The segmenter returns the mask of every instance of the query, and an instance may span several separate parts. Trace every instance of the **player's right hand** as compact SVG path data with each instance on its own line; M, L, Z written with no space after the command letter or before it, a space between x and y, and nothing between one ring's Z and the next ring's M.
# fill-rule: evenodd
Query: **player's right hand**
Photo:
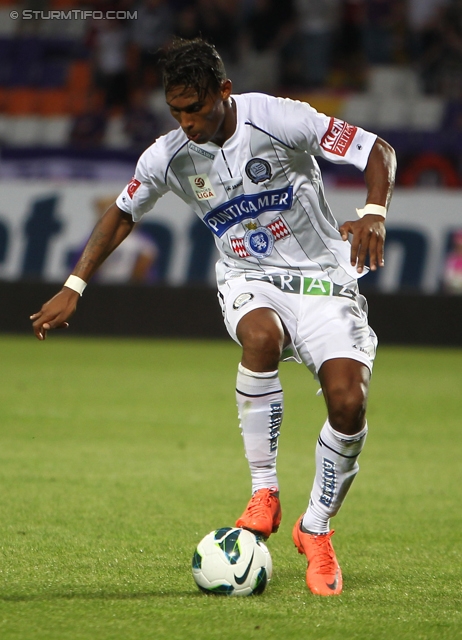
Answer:
M59 328L67 328L69 325L67 321L75 312L80 294L64 286L61 291L43 305L40 311L30 316L35 336L40 340L45 340L47 335L48 330Z

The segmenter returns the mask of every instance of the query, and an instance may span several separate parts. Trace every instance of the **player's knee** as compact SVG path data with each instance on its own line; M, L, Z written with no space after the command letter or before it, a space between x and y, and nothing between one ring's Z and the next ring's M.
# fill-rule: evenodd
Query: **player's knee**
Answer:
M284 343L284 329L281 321L277 314L272 310L267 308L258 308L245 315L240 321L237 328L237 336L243 348L242 362L243 366L253 371L271 371L277 369Z
M362 388L362 385L356 385L353 387L346 385L336 385L335 388L330 389L327 398L328 411L330 424L335 430L348 435L352 435L361 431L364 425L367 401L367 397L366 390Z
M256 326L247 329L242 339L243 353L242 363L248 362L251 366L247 367L253 370L273 370L277 368L281 356L283 343L283 338L275 327L270 327Z

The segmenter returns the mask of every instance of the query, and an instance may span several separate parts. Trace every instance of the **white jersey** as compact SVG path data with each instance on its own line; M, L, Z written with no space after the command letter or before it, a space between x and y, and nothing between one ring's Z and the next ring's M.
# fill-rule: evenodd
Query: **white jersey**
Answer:
M140 156L134 177L117 199L118 207L131 215L136 222L154 206L157 199L170 189L191 207L213 234L220 254L217 269L218 285L246 273L256 277L274 274L305 275L315 278L326 278L343 287L359 276L350 263L350 246L342 240L335 220L325 198L321 173L314 156L320 156L332 162L352 164L363 172L376 136L360 128L319 113L306 103L254 93L231 96L237 107L237 125L234 134L220 147L211 142L196 146L180 128L161 137Z

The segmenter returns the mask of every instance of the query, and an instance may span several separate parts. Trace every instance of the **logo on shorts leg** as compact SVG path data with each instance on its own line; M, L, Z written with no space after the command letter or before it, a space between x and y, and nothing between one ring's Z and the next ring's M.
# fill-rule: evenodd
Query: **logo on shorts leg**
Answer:
M251 293L241 293L235 300L233 304L233 309L237 310L247 303L253 299L254 295Z
M365 354L369 359L373 360L375 356L375 349L373 345L367 346L361 346L356 344L352 344L353 349L357 350Z

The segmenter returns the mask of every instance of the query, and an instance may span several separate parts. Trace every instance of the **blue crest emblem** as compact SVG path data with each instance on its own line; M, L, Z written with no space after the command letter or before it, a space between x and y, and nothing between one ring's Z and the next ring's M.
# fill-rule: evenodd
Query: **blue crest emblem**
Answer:
M265 227L259 227L255 229L249 229L244 236L244 246L248 253L253 256L259 258L264 258L269 256L273 250L274 242L274 235Z
M257 183L263 182L271 178L272 174L270 164L266 160L259 158L252 158L246 165L245 170L247 175L254 184L259 184Z

